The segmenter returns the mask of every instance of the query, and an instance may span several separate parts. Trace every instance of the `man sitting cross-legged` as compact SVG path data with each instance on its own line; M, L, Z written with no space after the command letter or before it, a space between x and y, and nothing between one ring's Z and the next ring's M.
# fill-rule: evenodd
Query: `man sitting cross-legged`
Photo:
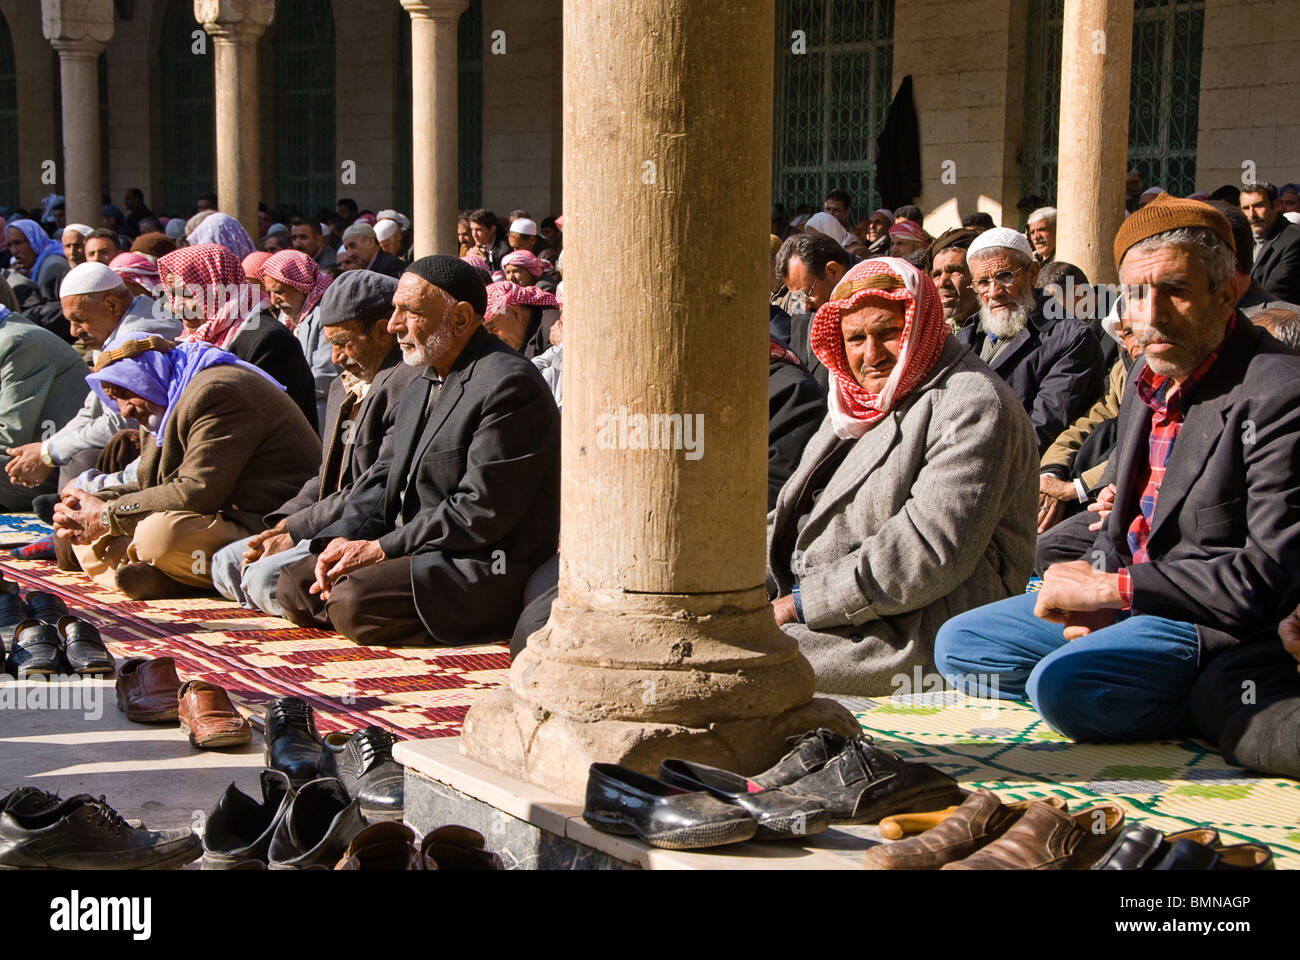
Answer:
M115 403L123 417L140 422L143 433L137 484L104 490L99 497L73 487L55 508L55 535L72 541L80 567L101 585L118 589L135 599L156 599L211 588L210 563L215 550L262 527L262 516L296 491L320 457L320 440L281 386L261 370L238 360L234 355L205 343L176 344L153 335L129 339L102 355L87 380L106 403Z
M330 389L325 420L326 430L324 455L317 473L305 482L296 495L264 518L271 528L252 537L236 541L219 550L213 561L213 583L220 594L249 608L280 616L283 612L275 591L281 568L310 555L309 537L341 517L353 484L375 462L396 421L399 401L407 385L420 374L417 368L404 364L396 336L387 329L398 280L370 270L344 272L326 291L319 307L322 337L332 348L332 360L343 370Z
M1295 456L1300 433L1300 360L1234 309L1233 232L1223 215L1204 203L1161 196L1125 220L1113 247L1125 291L1125 316L1145 353L1130 375L1119 411L1114 504L1085 558L1048 567L1040 593L1018 596L962 614L943 625L935 644L939 670L971 693L1030 700L1051 727L1075 740L1141 740L1185 736L1196 726L1190 696L1199 674L1246 647L1277 644L1277 624L1300 600L1296 569L1300 556L1300 474Z
M287 617L300 625L333 629L362 644L423 645L481 642L506 636L520 613L524 581L557 547L559 516L559 412L541 375L532 363L482 328L487 293L476 269L457 258L433 255L414 262L399 279L389 329L397 334L405 362L421 371L404 392L392 438L370 469L355 483L340 518L314 534L311 555L282 569L277 592Z

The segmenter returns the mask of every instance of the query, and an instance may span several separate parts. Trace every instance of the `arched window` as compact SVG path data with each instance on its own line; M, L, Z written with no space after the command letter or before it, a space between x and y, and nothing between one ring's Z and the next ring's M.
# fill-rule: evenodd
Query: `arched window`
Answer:
M803 202L820 209L825 194L832 189L844 189L852 196L855 211L869 210L879 204L875 186L876 140L883 126L892 96L892 61L895 0L782 0L777 7L773 184L773 200L792 211Z
M0 12L0 205L14 207L20 206L18 167L18 112L16 86L16 69L11 35L5 17Z
M161 93L162 167L163 204L153 208L161 214L187 216L194 212L198 195L216 191L215 158L214 68L211 38L195 36L203 30L195 19L193 0L167 0L159 52L159 82Z
M1177 195L1186 195L1194 190L1204 9L1204 0L1135 0L1132 54L1128 140L1129 167L1138 169L1146 185L1160 185ZM1064 0L1029 0L1022 166L1022 195L1053 203L1056 191Z
M324 210L333 211L338 193L339 170L335 167L335 34L332 0L278 0L273 39L275 86L275 203L295 207L303 216L316 217Z

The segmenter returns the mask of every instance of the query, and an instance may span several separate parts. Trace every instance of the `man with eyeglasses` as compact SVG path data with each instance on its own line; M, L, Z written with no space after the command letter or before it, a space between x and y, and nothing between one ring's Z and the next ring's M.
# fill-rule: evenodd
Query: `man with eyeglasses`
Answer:
M777 252L776 272L788 291L786 298L791 316L790 347L826 392L829 386L829 372L811 350L810 341L811 320L818 308L828 301L831 293L850 268L850 255L835 241L823 235L799 233L788 237Z
M1040 456L1070 423L1084 414L1102 392L1105 372L1101 349L1093 332L1079 319L1043 310L1047 297L1034 287L1038 269L1027 237L1011 228L998 227L984 232L971 243L966 257L980 303L978 321L966 324L954 335L999 374L1021 400L1034 428Z

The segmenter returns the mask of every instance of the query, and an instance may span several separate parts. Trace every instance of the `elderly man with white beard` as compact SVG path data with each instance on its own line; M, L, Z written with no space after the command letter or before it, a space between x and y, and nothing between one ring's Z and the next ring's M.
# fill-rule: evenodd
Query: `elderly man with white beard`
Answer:
M406 267L393 296L389 331L396 334L405 364L421 370L403 392L392 433L377 459L355 483L339 517L310 538L310 555L281 569L276 592L286 617L300 625L334 630L361 644L428 646L485 642L508 637L521 611L524 581L557 550L559 521L559 411L537 367L483 328L488 294L476 269L456 257L428 256Z
M1106 378L1103 357L1096 337L1086 324L1071 316L1054 319L1043 309L1047 298L1033 288L1038 269L1028 239L1011 228L994 228L979 235L967 250L967 261L980 302L979 319L958 330L954 335L1002 377L1020 399L1033 425L1040 456L1069 423L1080 417L1099 396Z

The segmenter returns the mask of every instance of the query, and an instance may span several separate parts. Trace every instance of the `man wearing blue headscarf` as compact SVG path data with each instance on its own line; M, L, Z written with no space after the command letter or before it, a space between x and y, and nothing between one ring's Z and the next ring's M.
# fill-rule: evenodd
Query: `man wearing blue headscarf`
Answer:
M321 448L318 437L277 381L225 351L202 342L180 344L152 335L130 339L101 355L87 381L105 403L115 404L123 416L141 423L142 437L137 483L105 490L96 496L79 489L67 492L55 510L55 535L70 542L82 569L101 586L117 589L138 601L212 590L210 559L221 546L265 529L262 517L293 495L320 462Z
M62 314L58 292L63 277L71 268L64 255L61 240L49 236L34 220L14 220L5 226L5 236L12 259L8 280L17 298L24 316L57 334L70 342L69 326Z

